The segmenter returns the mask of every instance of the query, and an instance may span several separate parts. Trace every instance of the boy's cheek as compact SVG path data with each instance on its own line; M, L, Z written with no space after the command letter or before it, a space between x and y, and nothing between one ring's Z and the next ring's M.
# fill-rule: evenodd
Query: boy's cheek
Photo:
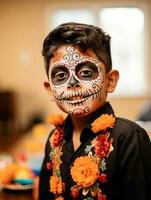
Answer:
M53 87L52 88L52 93L54 97L54 98L58 99L57 98L61 97L61 94L63 94L65 90L65 88L57 89Z

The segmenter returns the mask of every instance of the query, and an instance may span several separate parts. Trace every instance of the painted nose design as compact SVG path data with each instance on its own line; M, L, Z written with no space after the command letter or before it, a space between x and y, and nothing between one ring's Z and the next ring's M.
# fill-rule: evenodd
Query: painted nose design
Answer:
M80 87L80 83L79 82L74 76L73 74L69 80L67 88L70 88L68 89L75 87L73 88L77 88Z

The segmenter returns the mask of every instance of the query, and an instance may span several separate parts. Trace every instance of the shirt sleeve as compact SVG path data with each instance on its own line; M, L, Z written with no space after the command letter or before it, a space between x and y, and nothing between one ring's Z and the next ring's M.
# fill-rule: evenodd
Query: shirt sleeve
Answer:
M122 138L121 136L119 155L119 168L120 186L120 195L122 200L151 200L151 155L150 157L151 149L151 144L148 136L144 129L136 125L137 126L133 126L128 130L124 132L128 134L123 134Z
M52 199L53 200L54 198L53 194L50 193L50 186L49 182L50 178L52 172L51 171L47 169L47 164L50 160L49 155L51 149L50 145L49 140L50 137L49 137L46 144L45 151L45 155L42 166L40 175L39 186L39 200L48 200Z
M147 200L151 200L151 155L150 157L151 153L151 142L146 132L142 129L140 129L140 133L141 132L143 133L138 135L139 136L138 141L139 139L140 153L144 172L145 183L146 187L144 188L146 188L145 192L146 190L146 198Z

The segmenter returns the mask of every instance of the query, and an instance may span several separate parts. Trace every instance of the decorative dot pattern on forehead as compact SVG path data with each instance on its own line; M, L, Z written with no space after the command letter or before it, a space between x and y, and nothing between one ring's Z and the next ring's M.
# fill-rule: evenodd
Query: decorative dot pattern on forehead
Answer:
M80 52L78 48L77 50L74 46L67 46L65 52L66 53L62 56L60 52L57 52L53 58L51 59L54 61L53 64L50 65L50 68L52 68L59 64L61 64L70 68L74 68L72 67L78 64L78 63L83 62L86 60L91 61L97 65L98 65L98 67L103 63L101 62L96 58L95 59L94 53L90 52L89 53L89 49L87 52Z
M67 65L68 63L68 66L72 67L79 62L80 58L80 54L76 51L75 52L75 47L73 46L69 46L68 48L67 46L66 52L67 52L64 56L64 60Z

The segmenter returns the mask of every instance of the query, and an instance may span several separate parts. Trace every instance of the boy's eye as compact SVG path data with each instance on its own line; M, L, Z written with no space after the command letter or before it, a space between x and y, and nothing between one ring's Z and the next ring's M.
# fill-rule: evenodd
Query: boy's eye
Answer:
M63 72L57 72L59 73L55 74L53 81L57 82L61 82L65 80L68 76L67 73Z
M79 71L78 74L79 77L88 78L89 78L93 75L93 71L88 69L83 69Z
M92 80L98 77L99 74L98 69L98 68L94 63L87 61L87 62L80 64L76 67L76 73L79 78L83 80Z
M51 77L53 84L59 85L62 84L67 81L67 80L69 76L68 70L64 67L55 67L53 70L52 68Z

